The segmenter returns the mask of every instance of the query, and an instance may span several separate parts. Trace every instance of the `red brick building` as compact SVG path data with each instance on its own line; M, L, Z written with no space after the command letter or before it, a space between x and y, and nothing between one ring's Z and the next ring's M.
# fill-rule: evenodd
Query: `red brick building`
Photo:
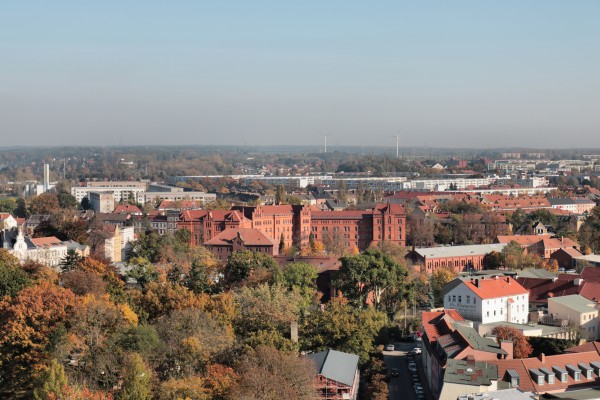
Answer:
M279 247L281 240L286 248L295 245L301 247L308 245L311 235L316 240L322 241L326 235L333 235L334 240L343 241L346 247L364 250L370 246L385 242L391 242L403 246L406 242L406 216L403 206L396 204L377 204L373 209L356 211L316 211L305 205L288 205L245 207L234 207L230 210L186 210L179 214L178 229L186 229L191 232L191 245L207 244L212 238L229 229L253 228L261 232Z
M248 250L254 252L259 252L273 256L278 255L278 246L274 242L258 229L250 228L230 228L220 233L211 239L205 242L206 247L212 251L222 262L226 262L231 254L238 251Z

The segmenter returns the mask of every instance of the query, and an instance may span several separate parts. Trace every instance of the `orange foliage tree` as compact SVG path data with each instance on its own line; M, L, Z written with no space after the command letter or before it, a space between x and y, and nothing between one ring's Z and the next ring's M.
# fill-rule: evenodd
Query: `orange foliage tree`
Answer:
M499 343L502 340L509 340L513 342L513 352L514 358L520 359L522 358L526 358L533 352L533 348L529 343L527 339L520 330L507 326L497 326L492 330L492 334L496 336Z
M43 282L38 285L26 288L11 299L0 301L0 377L0 393L9 393L31 387L32 377L44 367L48 351L56 338L56 334L68 324L74 312L75 296L71 291L51 284L47 282Z

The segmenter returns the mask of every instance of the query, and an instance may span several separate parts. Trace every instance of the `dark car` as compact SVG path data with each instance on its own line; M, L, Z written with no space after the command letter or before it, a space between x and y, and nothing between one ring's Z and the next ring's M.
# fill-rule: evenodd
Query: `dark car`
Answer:
M399 376L399 372L398 369L394 368L391 371L391 376L393 377L397 377Z

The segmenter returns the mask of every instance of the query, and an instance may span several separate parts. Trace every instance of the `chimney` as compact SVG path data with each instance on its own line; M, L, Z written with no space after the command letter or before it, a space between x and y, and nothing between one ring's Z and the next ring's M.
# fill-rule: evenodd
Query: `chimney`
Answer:
M474 366L475 364L475 359L473 355L468 355L466 359L468 367L469 366Z
M579 278L575 279L574 278L573 284L576 286L581 286L583 282L583 279Z
M545 363L545 355L544 353L540 353L538 357L538 359L539 359L541 363Z
M510 340L500 340L500 348L506 352L507 354L505 359L509 360L513 359L514 350L514 346L512 341Z
M506 282L510 284L510 277L506 277Z
M479 287L479 279L475 279L474 282L475 286L478 287Z

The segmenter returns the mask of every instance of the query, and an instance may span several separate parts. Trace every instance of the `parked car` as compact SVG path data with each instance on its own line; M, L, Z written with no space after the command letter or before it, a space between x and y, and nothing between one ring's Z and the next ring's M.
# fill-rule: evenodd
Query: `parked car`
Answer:
M395 350L395 346L392 344L388 344L385 349L387 351L393 351Z
M413 354L421 354L422 352L422 351L420 347L416 347L412 349Z
M393 377L397 377L399 376L399 372L398 369L394 368L391 371L391 376Z
M575 274L577 271L574 269L571 269L564 271L569 274Z

